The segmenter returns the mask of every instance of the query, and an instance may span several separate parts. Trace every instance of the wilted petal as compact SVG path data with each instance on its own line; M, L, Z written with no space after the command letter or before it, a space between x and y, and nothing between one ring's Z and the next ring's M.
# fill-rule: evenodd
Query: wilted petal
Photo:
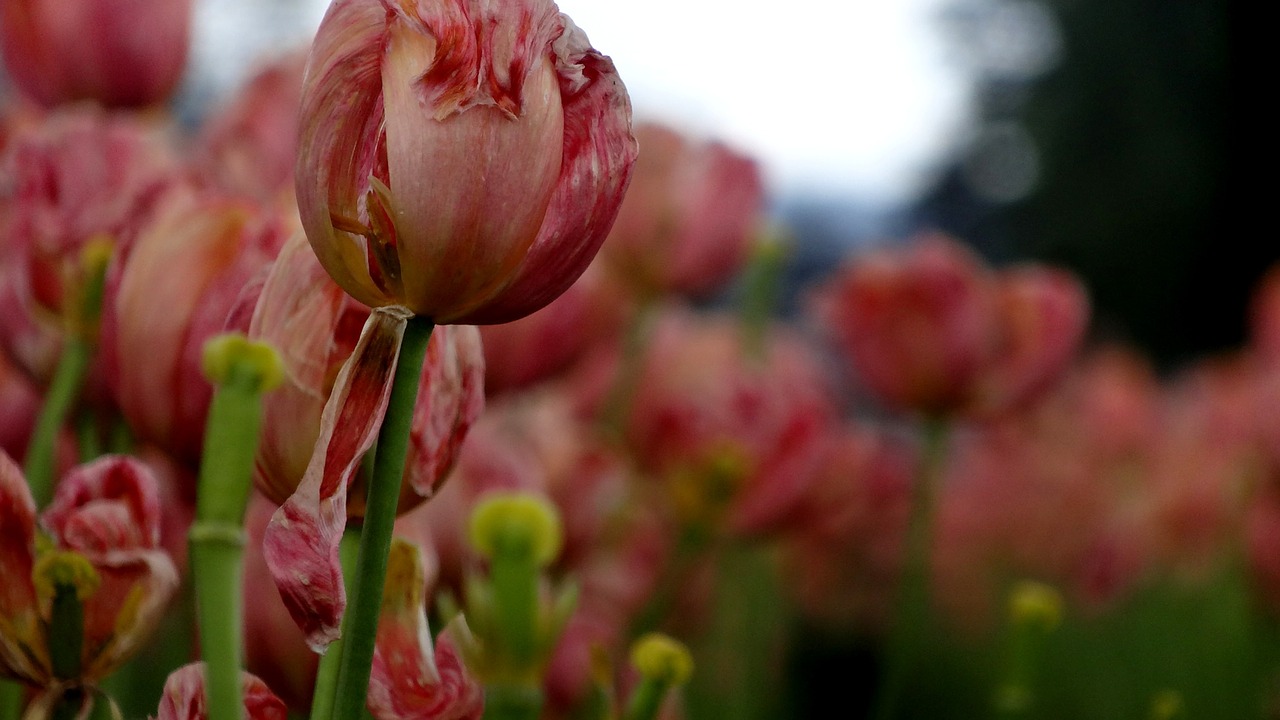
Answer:
M39 617L35 590L31 581L35 532L35 506L22 471L4 452L0 450L0 566L3 570L4 581L0 583L0 675L19 678L34 683L44 680L47 662L43 627Z
M411 543L397 539L393 543L388 560L387 580L382 603L368 696L368 707L376 720L467 720L480 718L483 712L483 694L480 686L467 672L450 631L463 632L466 626L456 621L442 634L434 650L425 612L425 569L421 551Z
M199 662L185 665L170 674L165 684L155 720L206 720L208 716L207 700L205 686L205 664ZM287 707L267 686L262 680L247 672L241 671L241 690L244 706L244 717L248 720L285 720L288 714Z
M320 433L309 465L294 494L276 512L264 535L264 555L290 613L307 636L309 645L319 652L338 636L341 616L345 605L345 592L338 557L338 544L346 522L346 495L352 474L378 434L385 412L408 314L403 308L387 307L371 312L356 349L340 372L323 413Z

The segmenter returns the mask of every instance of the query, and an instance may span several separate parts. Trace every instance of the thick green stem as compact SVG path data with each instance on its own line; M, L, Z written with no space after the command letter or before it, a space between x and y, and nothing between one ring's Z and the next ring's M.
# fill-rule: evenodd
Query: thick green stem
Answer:
M543 703L543 696L540 688L525 684L516 685L490 684L485 687L485 708L483 720L537 720L540 716Z
M48 640L51 668L55 677L64 680L74 679L80 675L82 653L84 641L84 611L75 586L58 584L52 597Z
M743 286L739 309L743 330L744 348L750 357L763 358L766 332L771 318L777 305L782 272L786 266L788 246L780 238L766 237L756 242L751 260L743 277Z
M365 705L392 534L408 450L410 431L426 349L434 326L430 320L416 316L408 320L396 369L388 406L378 440L373 478L369 486L354 589L344 625L346 638L340 662L337 694L334 704L334 720L359 720Z
M24 471L37 507L45 507L53 497L57 442L60 432L71 408L77 400L92 358L92 348L87 341L70 334L66 339L63 351L29 443L25 460Z
M330 644L320 661L313 694L310 720L330 720L332 716L344 642L348 629L344 621L343 631L339 638ZM353 586L361 538L361 528L357 525L350 525L345 529L340 545L340 558L345 586L350 590Z
M221 371L212 378L218 384L209 410L197 496L196 519L188 533L196 596L201 652L204 660L209 720L240 720L243 713L240 674L243 658L243 627L242 562L244 541L243 521L252 484L253 463L259 436L264 370L253 358L239 354L240 346L228 353ZM206 371L210 367L206 351Z
M944 421L934 418L926 421L921 461L914 489L906 538L903 570L899 588L897 608L884 651L884 663L873 717L877 720L889 720L897 716L899 703L930 618L929 599L929 563L935 486L945 452L946 426Z
M534 560L530 538L511 532L506 538L499 538L500 544L490 560L490 581L492 589L497 632L513 668L527 668L533 665L538 649L537 621L538 617L538 568Z

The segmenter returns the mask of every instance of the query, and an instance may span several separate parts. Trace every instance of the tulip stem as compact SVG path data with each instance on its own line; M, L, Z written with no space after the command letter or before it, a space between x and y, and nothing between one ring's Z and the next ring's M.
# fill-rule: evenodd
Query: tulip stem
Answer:
M313 696L310 720L331 720L333 711L344 641L347 634L346 624L344 621L343 634L331 643L320 660ZM345 529L340 545L339 552L345 587L350 591L353 586L361 538L361 527L357 525L350 525ZM369 463L364 463L361 467L362 472Z
M53 497L56 448L60 431L69 412L78 397L92 359L92 346L79 336L70 335L65 338L65 344L50 387L39 415L27 449L24 471L37 507L45 507Z
M24 687L19 682L5 678L0 678L0 720L17 720L22 716L24 705Z
M261 394L279 381L279 361L273 350L259 343L251 343L238 335L227 335L208 341L204 353L204 373L216 386L208 417L197 494L196 518L189 532L190 553L197 601L197 616L205 670L209 720L241 720L242 708L240 670L243 660L243 637L242 557L245 540L243 521L248 502L261 421Z
M883 664L873 717L877 720L889 720L897 716L901 697L908 677L913 669L929 616L929 564L934 494L946 443L947 428L944 420L931 418L925 422L922 455L914 488L904 551L904 563L899 583L897 608L883 654Z
M396 368L386 414L378 437L373 476L369 484L364 523L361 535L354 587L344 626L344 641L334 704L333 720L359 720L365 706L392 535L408 451L412 421L427 347L435 324L426 318L415 316L408 320Z

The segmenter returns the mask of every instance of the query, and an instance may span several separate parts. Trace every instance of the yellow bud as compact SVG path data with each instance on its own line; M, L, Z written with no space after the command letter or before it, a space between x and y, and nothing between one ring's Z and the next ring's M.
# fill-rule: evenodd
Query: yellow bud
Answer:
M527 543L537 564L546 567L559 553L563 540L562 526L556 508L544 497L532 493L518 492L492 493L478 504L471 515L470 539L474 547L487 557L493 557L500 544L513 543Z
M1010 620L1016 625L1035 625L1047 630L1055 628L1061 621L1063 610L1063 601L1059 592L1048 584L1032 581L1020 581L1012 589L1009 599Z
M70 587L75 589L77 598L82 601L90 597L99 587L101 579L89 560L82 555L72 551L51 550L38 558L32 570L32 580L38 594L42 597L52 598L59 587Z
M658 633L649 633L638 639L632 647L631 654L632 664L645 678L673 685L682 685L687 682L694 669L693 659L688 649L680 642L668 636Z
M257 391L264 392L274 389L283 381L284 371L279 355L273 347L264 342L248 340L244 335L237 333L229 333L211 338L203 347L202 368L207 379L216 384L224 384L230 380L234 370L254 378Z

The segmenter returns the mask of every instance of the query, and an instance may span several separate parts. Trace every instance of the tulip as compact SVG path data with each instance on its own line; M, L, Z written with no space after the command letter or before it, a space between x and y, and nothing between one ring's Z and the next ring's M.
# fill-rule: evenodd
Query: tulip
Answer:
M630 100L609 59L591 48L584 33L549 0L511 0L487 4L474 0L335 0L316 35L303 89L297 193L303 226L322 264L342 288L368 307L399 305L438 324L506 322L531 313L559 295L584 271L611 226L628 181L637 146L630 132Z
M358 517L364 513L365 486L353 477L356 464L374 437L387 398L360 371L362 358L373 356L386 363L389 347L361 328L381 320L333 284L299 235L283 248L262 288L250 325L250 336L280 348L286 377L284 384L265 399L262 437L256 462L256 483L265 495L283 505L265 536L267 560L290 610L314 646L326 644L336 633L345 595L336 557L337 545L348 513ZM401 512L431 496L452 466L464 437L483 407L483 363L477 330L467 325L437 329L428 348L410 434L410 453L400 497ZM325 401L341 390L340 403Z
M107 377L119 407L132 428L141 438L155 443L193 465L199 462L212 390L200 367L204 342L224 330L228 318L248 281L268 267L286 238L283 220L251 204L212 195L172 194L170 200L140 232L126 262L118 265L108 283L108 296L113 300L105 311L102 342L107 360Z
M761 221L765 202L763 181L757 163L718 142L694 142L663 126L643 124L635 131L641 147L631 187L619 211L618 218L603 247L602 256L608 266L642 297L669 292L702 297L716 291L743 268L755 233Z
M292 197L293 173L297 150L298 115L306 53L295 52L284 56L261 69L227 105L219 109L203 124L197 141L196 160L199 175L214 185L262 199L270 199L287 190Z
M191 663L172 672L166 680L155 720L207 720L209 716L205 687L205 669L203 663ZM241 671L242 694L244 707L243 717L247 720L286 720L288 713L287 707L261 679L247 672Z
M882 249L850 261L823 290L818 303L821 316L833 329L857 379L887 405L937 416L960 413L975 416L992 416L1023 406L1037 397L1062 375L1079 345L1088 321L1088 298L1077 280L1065 272L1030 266L1006 271L993 271L963 245L943 235L927 235L905 248Z
M125 116L112 116L91 109L79 108L59 113L13 138L6 163L12 183L0 199L9 214L3 264L0 268L0 338L14 362L42 382L47 382L56 365L65 330L84 280L80 273L80 257L90 243L104 243L122 258L165 195L175 186L176 161L159 132Z
M8 0L0 5L0 39L7 68L16 85L36 101L48 107L80 100L95 100L109 107L143 106L167 100L184 70L188 50L192 8L190 0Z
M43 514L39 521L48 538L37 534L35 506L20 470L5 454L0 453L0 565L5 581L0 597L0 674L42 689L34 702L51 707L62 700L63 691L92 686L137 652L154 628L179 582L172 560L159 548L161 512L155 480L144 466L129 457L109 456L71 470L62 482L51 506Z

